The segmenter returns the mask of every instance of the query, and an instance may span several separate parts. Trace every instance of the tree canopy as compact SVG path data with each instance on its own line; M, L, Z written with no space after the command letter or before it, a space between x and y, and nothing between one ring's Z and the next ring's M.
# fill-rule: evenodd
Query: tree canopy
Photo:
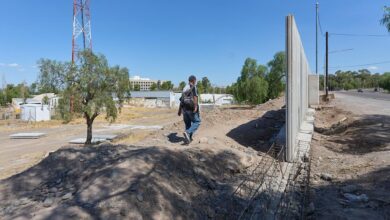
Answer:
M390 7L386 7L385 5L384 10L384 14L381 20L380 19L380 23L386 27L389 33L390 31Z
M79 58L80 62L78 64L62 63L46 60L45 68L41 69L41 75L45 75L45 78L50 79L56 77L62 83L60 88L63 88L62 97L60 104L60 108L63 118L67 119L71 118L73 114L82 114L86 120L87 128L87 135L86 144L90 144L92 139L92 125L97 116L105 113L107 120L111 121L115 120L125 97L129 96L129 73L128 69L117 66L110 67L106 58L102 55L97 55L87 50L80 53ZM58 69L62 70L65 69L64 74L58 74Z

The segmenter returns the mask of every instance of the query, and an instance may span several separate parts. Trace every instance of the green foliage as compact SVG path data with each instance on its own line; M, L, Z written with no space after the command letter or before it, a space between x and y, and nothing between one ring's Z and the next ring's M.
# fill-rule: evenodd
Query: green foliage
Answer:
M241 76L237 80L237 82L231 85L226 91L233 94L237 102L241 103L258 104L264 102L267 98L268 88L268 84L264 77L267 72L267 67L261 65L257 65L257 61L248 57L245 61L241 71Z
M378 87L382 79L379 73L372 74L368 69L362 69L357 71L343 71L339 70L334 73L336 74L329 74L328 77L329 82L328 83L329 90L348 90L362 88L374 88ZM321 74L320 79L320 89L323 91L324 87L323 83L324 78Z
M211 93L212 91L212 87L210 81L207 77L203 77L200 83L201 83L203 90L204 93Z
M140 91L140 85L138 84L134 84L133 90L136 91Z
M274 55L273 61L272 59L268 64L269 69L270 67L270 72L267 74L266 79L268 83L269 88L268 91L268 98L273 99L279 97L279 96L284 89L284 84L282 80L285 75L286 69L285 57L285 53L283 52L279 52Z
M44 96L42 100L42 104L48 105L49 104L49 100L48 96Z
M12 84L7 84L5 89L0 90L1 95L0 96L0 104L1 106L5 106L8 104L12 103L12 99L15 98L23 98L24 100L30 97L30 90L28 86L24 83L21 83L17 85L16 86Z
M390 31L390 7L386 7L385 5L384 10L384 14L381 20L380 19L380 23L386 27L389 33Z
M165 81L161 84L161 88L159 89L164 90L172 90L174 86L171 81Z
M200 94L204 94L205 92L205 87L204 89L203 85L201 81L198 81L197 84L197 86L196 86L198 90L199 95Z
M37 62L40 72L40 73L38 77L38 85L37 85L39 94L40 93L58 93L62 91L63 91L65 84L66 74L70 71L71 65L68 61L68 63L59 62L54 60L45 59L41 59Z
M262 77L258 76L254 76L253 78L247 80L246 84L247 86L246 92L249 94L248 98L248 102L251 104L259 104L263 103L267 100L268 84L266 80Z
M381 77L381 79L379 85L380 87L388 91L389 93L390 91L390 72L388 72L384 73Z
M156 83L152 83L151 87L150 85L150 90L152 91L156 91L157 89L157 84Z
M187 84L183 81L182 80L179 84L179 88L178 86L179 91L182 91L186 85Z
M73 114L81 114L86 119L87 129L87 137L86 144L90 144L92 139L92 125L95 118L99 115L105 112L106 119L111 122L115 120L123 102L125 97L129 95L129 78L128 69L117 66L111 67L109 66L106 58L102 55L96 55L87 50L80 53L80 64L76 65L71 65L64 63L59 63L55 61L48 61L47 68L41 70L48 76L57 75L57 69L66 69L59 79L62 83L63 88L62 97L60 100L60 112L65 120L70 120ZM64 65L62 68L58 65ZM50 72L51 69L55 72Z

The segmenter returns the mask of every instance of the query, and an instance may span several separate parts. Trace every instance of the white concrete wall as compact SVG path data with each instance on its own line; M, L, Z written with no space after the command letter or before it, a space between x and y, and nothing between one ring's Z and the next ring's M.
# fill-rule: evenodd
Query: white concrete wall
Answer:
M287 75L286 98L287 113L286 122L286 160L290 162L294 160L294 156L296 152L297 142L297 135L306 116L308 108L308 76L311 72L301 40L300 35L293 16L289 15L286 19L286 44L287 66Z
M317 75L309 75L309 106L314 105L319 105L319 76Z
M218 105L226 105L233 104L234 100L233 95L227 94L202 94L201 93L200 98L201 103L212 103Z

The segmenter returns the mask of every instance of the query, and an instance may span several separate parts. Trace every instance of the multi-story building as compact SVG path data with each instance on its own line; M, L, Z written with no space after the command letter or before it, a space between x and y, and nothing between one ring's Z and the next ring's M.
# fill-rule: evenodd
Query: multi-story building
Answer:
M133 89L134 87L134 86L138 84L140 87L140 91L150 91L150 89L151 85L155 83L156 84L160 83L161 84L166 81L158 80L152 80L148 78L142 78L139 76L133 76L135 77L130 77L130 83Z

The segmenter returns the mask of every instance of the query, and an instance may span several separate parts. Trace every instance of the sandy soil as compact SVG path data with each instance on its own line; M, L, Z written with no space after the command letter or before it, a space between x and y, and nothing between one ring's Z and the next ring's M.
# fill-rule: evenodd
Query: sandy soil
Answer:
M382 111L388 111L377 107L378 100L374 100L370 104L370 100L358 100L367 104L357 109L355 105L346 106L349 101L353 101L347 96L348 101L343 99L344 96L337 96L338 100L329 104L333 106L338 103L343 103L343 109L329 107L316 112L315 131L312 143L310 201L308 208L308 215L310 219L390 219L390 119L389 115L381 115ZM376 112L379 114L366 114ZM370 109L371 104L375 108Z
M85 138L86 134L86 126L83 119L77 119L65 125L62 121L38 122L30 124L25 122L18 121L17 123L2 127L0 125L0 179L6 178L22 171L41 161L43 157L48 153L56 150L63 146L68 145L68 141L77 138ZM156 125L163 126L181 120L175 115L176 109L152 109L133 107L131 108L123 108L121 113L116 121L111 126L108 122L104 120L104 116L99 116L94 123L94 134L111 134L118 135L127 139L123 143L131 144L140 140L145 137L148 131L142 130L130 130L126 128L121 129L120 126L125 125L145 125L143 126ZM10 139L9 135L19 132L41 132L46 133L45 137L38 139Z
M269 145L269 140L274 137L284 122L283 99L277 99L256 107L244 107L205 109L201 112L201 127L194 140L189 146L183 145L182 133L184 125L181 121L172 121L161 130L153 132L141 132L145 139L129 136L125 137L112 144L102 144L98 146L78 147L64 147L51 154L38 164L23 172L0 182L0 219L50 219L55 217L59 219L228 219L237 219L247 201L243 198L232 196L234 190L246 175L250 175L249 171L263 156ZM133 142L130 146L127 142ZM181 119L173 115L177 119Z

